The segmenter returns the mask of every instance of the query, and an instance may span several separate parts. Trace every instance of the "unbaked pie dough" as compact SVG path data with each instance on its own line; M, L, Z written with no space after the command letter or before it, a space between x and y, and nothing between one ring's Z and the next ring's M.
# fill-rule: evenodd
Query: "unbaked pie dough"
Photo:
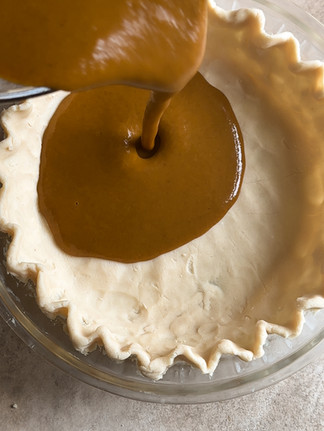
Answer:
M319 62L300 62L298 42L288 33L272 36L265 33L263 13L256 10L241 10L228 13L214 6L209 17L207 49L201 71L207 80L221 90L229 99L240 124L245 141L246 171L241 192L237 202L220 222L202 236L180 248L147 262L124 264L99 259L71 257L57 247L47 226L38 209L37 186L42 135L53 113L67 93L59 92L41 97L10 108L3 114L2 121L7 137L0 145L0 177L2 184L0 206L0 227L13 237L7 256L7 269L23 281L30 279L35 282L38 305L51 319L58 315L66 317L68 331L75 348L84 354L102 344L110 357L123 360L133 355L137 357L140 370L152 379L160 379L178 356L198 366L203 373L213 374L222 354L232 354L249 361L262 355L267 334L274 333L287 337L298 335L302 329L304 309L324 308L323 269L324 253L323 207L324 187L324 102L323 65Z

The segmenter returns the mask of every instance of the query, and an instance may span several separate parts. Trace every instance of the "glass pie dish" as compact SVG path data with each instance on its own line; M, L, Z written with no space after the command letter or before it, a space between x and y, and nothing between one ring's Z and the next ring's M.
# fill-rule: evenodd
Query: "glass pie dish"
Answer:
M279 380L295 371L318 353L324 347L322 342L324 322L323 312L307 313L306 323L302 335L293 340L285 340L276 336L268 337L263 358L247 363L231 356L224 356L212 377L202 375L200 371L186 364L179 362L169 370L161 381L156 382L143 377L138 371L135 361L118 362L110 360L98 351L85 356L75 352L67 336L63 335L61 323L54 321L50 321L39 311L33 296L33 289L22 285L6 273L5 266L1 265L1 313L5 319L28 344L56 365L84 381L107 391L137 399L162 402L202 402L220 400L241 395L259 389ZM288 30L292 32L301 43L301 54L303 59L322 59L324 50L323 41L323 29L320 24L289 3L276 1L236 1L231 4L233 9L241 7L257 7L264 10L266 18L266 31L275 34ZM8 239L2 234L2 251L6 250ZM227 9L231 6L228 1L221 1L216 4Z

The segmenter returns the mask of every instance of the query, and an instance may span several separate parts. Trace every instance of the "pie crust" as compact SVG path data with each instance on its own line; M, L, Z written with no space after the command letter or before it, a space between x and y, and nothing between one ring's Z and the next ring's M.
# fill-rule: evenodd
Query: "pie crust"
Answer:
M0 179L3 185L0 198L0 228L13 237L7 255L7 269L23 281L30 279L35 283L38 305L51 319L59 315L66 318L68 332L76 349L85 354L101 344L109 356L121 361L135 354L141 372L154 379L160 379L179 356L197 366L204 373L213 374L222 354L234 354L247 361L263 356L263 346L268 334L273 333L286 337L297 336L302 330L305 310L324 308L323 268L324 254L323 206L324 190L324 138L323 129L324 107L324 66L319 61L301 62L299 54L299 44L290 33L271 36L264 31L264 14L254 9L227 12L215 6L210 11L206 54L201 70L207 80L226 94L238 119L245 141L246 169L241 192L236 203L221 221L201 237L173 251L146 262L124 264L100 259L72 257L61 251L56 245L45 221L38 210L37 185L42 135L57 106L67 93L59 92L29 100L4 112L2 122L7 136L0 146Z

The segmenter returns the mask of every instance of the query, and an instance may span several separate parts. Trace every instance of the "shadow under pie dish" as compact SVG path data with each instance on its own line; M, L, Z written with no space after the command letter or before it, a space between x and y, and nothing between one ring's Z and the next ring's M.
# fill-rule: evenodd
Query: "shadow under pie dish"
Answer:
M287 34L270 37L263 32L263 17L259 12L241 10L229 14L217 8L210 16L207 52L201 71L208 81L224 92L229 99L241 126L245 141L246 170L240 197L224 219L202 237L153 261L128 266L131 276L115 263L82 260L82 272L86 266L91 273L103 273L108 280L114 266L122 283L118 292L110 292L107 286L105 302L115 310L115 315L109 317L109 323L114 321L119 303L128 304L127 317L133 329L142 303L147 311L155 307L166 308L163 298L167 298L168 314L144 324L156 326L147 330L142 338L147 345L160 347L162 338L167 339L166 348L154 354L143 349L137 339L119 346L110 327L108 333L104 324L94 323L88 312L81 312L82 304L75 305L73 294L57 284L58 274L50 268L46 276L46 251L41 248L47 235L52 248L49 232L42 229L41 240L37 244L36 211L28 217L24 206L12 215L13 202L30 202L30 191L36 187L29 180L31 171L37 174L40 134L64 93L47 96L10 109L2 118L8 137L1 146L1 178L3 187L0 205L2 228L14 237L6 257L9 270L25 281L31 279L36 282L37 300L42 310L52 317L68 309L68 330L77 349L85 353L101 339L110 357L121 360L136 354L140 370L154 379L160 378L178 356L196 365L201 371L181 365L178 390L190 391L190 384L198 388L201 383L209 394L214 392L219 370L228 360L238 371L228 389L246 366L241 361L227 356L214 372L221 355L235 354L245 360L261 357L268 332L290 337L299 334L303 325L304 310L324 307L321 265L323 242L321 220L323 165L321 121L324 113L323 92L323 66L317 62L309 64L299 62L297 43ZM160 383L150 382L136 373L129 362L118 364L93 352L86 357L68 352L79 369L90 367L99 380L93 384L104 388L104 383L98 383L109 364L110 385L116 384L121 375L133 391L163 391L161 397L168 399L169 374L175 374L179 368L171 368ZM64 267L81 276L77 258L64 257ZM125 280L131 278L132 298L125 298ZM62 255L62 251L49 248L48 256ZM29 166L23 181L19 178L23 165ZM181 290L173 285L181 272ZM22 164L20 150L30 159ZM62 357L61 348L49 349ZM22 126L24 139L16 134ZM161 274L149 282L151 273ZM28 134L28 147L22 145ZM183 380L191 382L186 390ZM214 377L202 376L201 372L210 374ZM28 318L28 311L24 310L24 319ZM16 184L25 184L18 191ZM27 232L33 232L29 242ZM78 281L78 296L82 290ZM134 285L138 287L134 300ZM50 332L46 339L52 343ZM254 373L253 366L246 374ZM167 332L172 327L173 337ZM47 291L50 284L50 297Z

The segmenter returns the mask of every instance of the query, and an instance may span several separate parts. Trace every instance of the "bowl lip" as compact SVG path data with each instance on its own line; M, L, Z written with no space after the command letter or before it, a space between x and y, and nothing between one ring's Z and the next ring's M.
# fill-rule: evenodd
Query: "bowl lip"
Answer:
M108 374L80 361L77 357L58 346L43 333L38 328L17 306L4 284L0 281L0 315L19 337L33 350L40 354L46 360L68 374L88 384L111 393L136 400L160 403L189 404L194 404L226 400L248 394L276 383L291 375L312 361L314 357L324 352L324 327L313 338L291 354L277 361L264 370L253 371L245 376L239 376L224 383L209 381L202 383L177 383L148 381L138 383L126 378L122 378ZM265 7L284 16L308 35L314 45L324 52L324 26L305 11L287 0L247 0L245 4L253 3L255 8L257 3L261 9ZM216 5L221 6L223 1L219 1Z
M35 97L47 94L55 91L47 87L30 87L20 86L13 84L14 88L10 90L6 91L0 91L0 103L10 103L22 101L27 98ZM8 81L2 80L7 84L9 84Z

